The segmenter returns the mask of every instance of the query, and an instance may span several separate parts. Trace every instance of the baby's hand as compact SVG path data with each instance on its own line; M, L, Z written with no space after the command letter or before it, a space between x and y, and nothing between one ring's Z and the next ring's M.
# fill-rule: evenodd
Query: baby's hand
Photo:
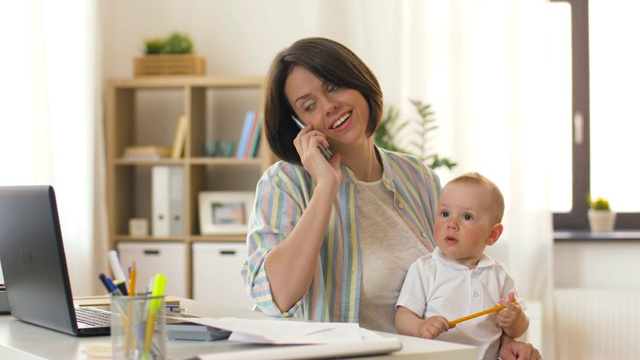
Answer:
M447 319L441 316L432 316L422 321L419 328L419 333L420 337L428 339L432 339L436 338L440 334L449 330L449 323ZM456 326L450 327L452 328Z
M521 321L525 315L521 306L514 303L515 295L512 291L508 296L508 300L500 300L501 305L505 306L505 308L497 312L496 317L497 322L500 327L505 328L512 328Z

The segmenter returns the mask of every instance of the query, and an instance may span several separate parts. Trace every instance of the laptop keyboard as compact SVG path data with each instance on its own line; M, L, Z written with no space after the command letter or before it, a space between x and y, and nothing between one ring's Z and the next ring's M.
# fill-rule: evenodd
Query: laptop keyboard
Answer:
M79 307L75 309L76 313L77 322L93 326L110 326L111 322L111 313L106 311L101 311L101 310L89 307Z

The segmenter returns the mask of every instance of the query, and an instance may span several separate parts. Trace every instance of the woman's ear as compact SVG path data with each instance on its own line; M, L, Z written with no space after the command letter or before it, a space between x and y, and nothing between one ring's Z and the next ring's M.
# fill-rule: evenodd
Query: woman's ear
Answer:
M503 224L499 223L493 226L485 242L488 245L493 245L498 240L501 235L503 231Z

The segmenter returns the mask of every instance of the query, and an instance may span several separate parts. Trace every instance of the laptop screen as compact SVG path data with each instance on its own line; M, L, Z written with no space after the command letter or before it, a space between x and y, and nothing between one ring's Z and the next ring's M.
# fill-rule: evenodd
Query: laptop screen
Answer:
M2 267L11 313L14 317L27 322L63 332L76 335L77 330L74 306L54 190L50 185L32 186L0 187L0 263Z

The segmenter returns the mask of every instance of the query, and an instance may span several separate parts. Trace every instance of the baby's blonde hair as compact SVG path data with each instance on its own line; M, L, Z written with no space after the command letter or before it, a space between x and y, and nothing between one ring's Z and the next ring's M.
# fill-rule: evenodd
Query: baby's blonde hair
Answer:
M491 217L495 224L501 223L504 213L505 205L504 198L502 193L496 184L484 176L477 172L469 172L453 179L448 184L456 183L459 184L465 184L480 185L486 187L489 193L491 204L490 210L492 211Z

